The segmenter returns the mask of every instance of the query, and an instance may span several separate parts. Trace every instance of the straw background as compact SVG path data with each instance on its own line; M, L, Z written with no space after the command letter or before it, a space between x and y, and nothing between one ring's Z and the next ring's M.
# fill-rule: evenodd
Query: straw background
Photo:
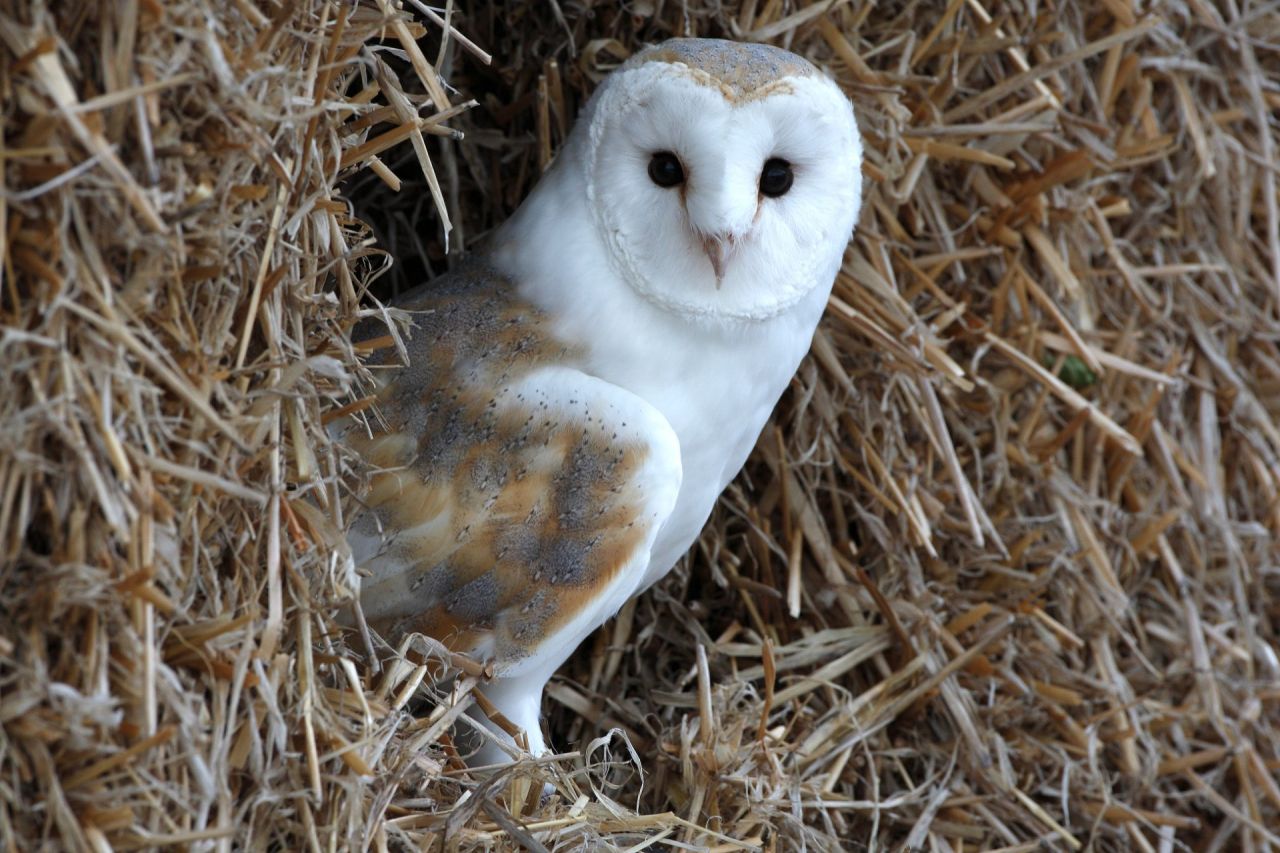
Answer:
M124 0L91 4L0 0L0 847L6 850L249 849L598 849L1262 850L1280 847L1280 204L1277 199L1280 21L1272 5L1241 2L811 2L471 3L432 12L413 0ZM449 732L484 670L458 658L452 685L414 654L376 666L334 620L353 587L342 542L364 471L326 436L324 423L363 407L363 370L349 330L394 293L444 269L514 209L562 141L593 86L638 45L676 35L726 36L780 43L829 69L854 100L867 147L865 208L812 353L691 557L588 641L551 684L545 706L551 743L567 755L476 777L459 762Z

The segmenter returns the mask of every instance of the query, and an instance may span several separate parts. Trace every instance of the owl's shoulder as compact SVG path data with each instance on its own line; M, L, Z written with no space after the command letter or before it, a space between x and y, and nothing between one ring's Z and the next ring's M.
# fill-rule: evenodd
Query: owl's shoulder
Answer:
M394 301L394 307L409 314L412 322L406 346L410 356L443 347L447 351L434 353L430 363L458 365L475 360L516 359L527 365L570 355L570 348L557 341L551 331L550 318L520 295L514 282L482 260L473 260L428 283L403 294ZM428 360L410 357L410 363Z
M514 283L481 260L475 260L397 298L392 306L409 317L395 347L386 339L368 360L371 368L380 379L380 398L386 414L393 416L393 427L402 426L394 420L396 415L407 416L415 401L453 398L511 383L531 370L551 364L566 364L576 362L579 352L556 337L549 316L520 296ZM377 331L357 332L355 339L378 337Z

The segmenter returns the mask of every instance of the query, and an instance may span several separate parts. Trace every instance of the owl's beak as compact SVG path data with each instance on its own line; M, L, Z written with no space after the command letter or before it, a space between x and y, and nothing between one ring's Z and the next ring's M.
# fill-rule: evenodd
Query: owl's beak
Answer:
M707 235L702 238L702 243L704 250L708 257L716 277L716 286L717 290L721 289L726 266L736 247L735 235L729 234L721 235Z

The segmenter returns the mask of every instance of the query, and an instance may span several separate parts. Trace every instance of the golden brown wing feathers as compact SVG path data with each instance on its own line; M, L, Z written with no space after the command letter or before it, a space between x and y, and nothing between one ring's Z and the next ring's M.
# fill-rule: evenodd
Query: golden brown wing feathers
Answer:
M553 339L544 316L517 298L510 284L488 270L472 269L408 301L403 307L419 312L408 348L410 366L388 370L376 400L384 430L349 424L343 438L377 468L364 498L367 509L351 536L359 561L371 575L364 581L361 600L371 627L393 643L410 630L434 636L456 650L475 652L505 665L523 659L599 597L624 567L633 564L670 508L651 489L652 447L639 423L627 423L627 409L645 404L576 370L576 353Z

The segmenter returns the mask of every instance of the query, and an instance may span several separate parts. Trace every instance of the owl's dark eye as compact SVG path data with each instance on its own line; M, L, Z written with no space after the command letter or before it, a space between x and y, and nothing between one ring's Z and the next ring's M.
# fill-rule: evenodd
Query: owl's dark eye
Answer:
M657 186L664 188L670 188L681 184L685 178L684 172L680 162L674 153L667 151L660 151L653 154L648 167L648 175Z
M788 192L793 183L794 176L791 164L781 158L770 158L764 163L759 182L759 191L767 197L778 198Z

